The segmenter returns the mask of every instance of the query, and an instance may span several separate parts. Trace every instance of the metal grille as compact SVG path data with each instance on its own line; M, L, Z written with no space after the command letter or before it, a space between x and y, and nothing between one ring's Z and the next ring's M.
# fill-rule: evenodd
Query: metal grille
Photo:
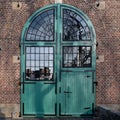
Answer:
M26 40L35 41L35 40L38 41L53 41L54 39L54 10L52 9L47 11L46 11L37 16L33 21L28 29L26 36Z
M78 67L91 67L91 47L84 47L78 46L74 47L68 46L67 47L63 47L63 66L66 67L75 67L73 68Z
M53 64L53 47L26 47L26 79L31 80L53 80L53 70L54 72L53 67L54 69Z
M74 12L70 10L66 9L64 9L63 12L63 40L66 41L74 41L89 40L87 41L91 40L91 33L89 28L87 24L83 18L81 16Z

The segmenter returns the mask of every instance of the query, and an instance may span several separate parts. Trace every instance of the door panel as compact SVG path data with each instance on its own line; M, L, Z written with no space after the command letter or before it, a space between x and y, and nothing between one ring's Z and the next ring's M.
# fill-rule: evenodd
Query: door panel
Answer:
M55 90L55 85L53 84L44 84L44 82L37 82L34 84L25 84L24 87L24 100L23 98L24 104L24 114L27 115L32 114L36 116L39 115L37 116L51 115L55 115L55 105L56 101Z
M61 115L78 115L80 116L82 114L92 114L92 105L93 101L92 86L92 73L90 72L62 72L61 79L61 98L62 96L61 105Z
M33 115L37 116L54 115L55 117L56 113L56 75L54 74L55 69L54 56L55 58L54 51L54 47L52 46L25 46L25 74L23 75L24 81L22 82L23 88L22 94L23 106L23 114L26 115Z

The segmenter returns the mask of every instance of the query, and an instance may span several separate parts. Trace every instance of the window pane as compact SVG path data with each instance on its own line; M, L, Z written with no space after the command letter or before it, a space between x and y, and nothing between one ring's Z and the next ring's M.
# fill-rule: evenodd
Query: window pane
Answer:
M28 29L26 36L26 40L35 41L53 41L54 39L54 10L52 9L47 11L46 11L38 15L33 21Z
M77 47L66 46L68 47L63 47L63 66L66 67L91 67L91 47L75 46Z
M66 9L64 9L63 12L63 40L66 41L74 41L87 40L91 40L91 34L88 26L82 17L78 14L73 11Z
M40 58L39 54L36 54L36 60L39 60Z
M53 60L53 54L49 54L49 60Z
M29 80L53 80L53 68L54 70L53 65L53 47L26 47L26 79Z
M36 53L39 53L39 47L36 47Z
M30 60L30 54L27 54L26 57L27 60Z

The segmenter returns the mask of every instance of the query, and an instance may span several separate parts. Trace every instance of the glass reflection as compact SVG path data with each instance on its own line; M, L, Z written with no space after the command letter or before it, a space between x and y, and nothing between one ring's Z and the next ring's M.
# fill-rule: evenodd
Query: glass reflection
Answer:
M76 47L66 46L68 47L63 47L63 57L64 55L63 60L63 66L66 67L91 67L91 47L85 47L87 46L84 47L80 46Z
M53 80L53 47L26 47L26 79L29 80Z
M91 40L91 33L87 24L81 16L74 12L70 10L66 9L64 9L63 12L63 40L66 41L74 41L87 40Z
M47 11L46 11L38 15L33 21L28 29L26 36L26 40L35 41L35 40L38 41L53 41L54 39L54 10L52 9Z

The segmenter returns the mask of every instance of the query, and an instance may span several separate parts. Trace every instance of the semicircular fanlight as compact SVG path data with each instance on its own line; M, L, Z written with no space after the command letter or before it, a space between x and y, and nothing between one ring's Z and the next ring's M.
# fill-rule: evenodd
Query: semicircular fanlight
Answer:
M91 40L92 37L89 27L83 18L78 14L73 11L66 9L64 9L63 12L63 40L66 41L76 41Z
M54 39L54 33L53 35L54 31L54 11L55 10L51 9L49 10L48 10L40 14L36 17L34 18L29 27L27 31L26 38L26 40L31 41L53 41Z

